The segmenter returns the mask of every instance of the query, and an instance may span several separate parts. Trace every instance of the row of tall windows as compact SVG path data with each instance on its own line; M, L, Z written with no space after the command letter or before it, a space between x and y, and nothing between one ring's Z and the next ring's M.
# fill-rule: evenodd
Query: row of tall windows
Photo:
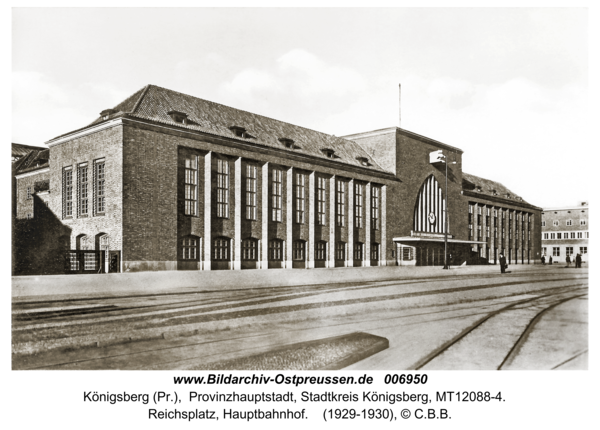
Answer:
M181 238L181 255L183 260L199 260L199 255L200 239L193 236ZM230 261L231 257L231 240L226 237L219 237L213 241L213 253L212 258L216 261ZM241 259L245 261L258 261L258 239L249 238L242 240L242 250ZM269 241L268 252L268 259L274 261L283 261L283 241L278 239ZM307 242L302 240L295 240L292 245L292 258L296 261L306 261L306 246ZM328 243L325 241L320 241L315 244L315 252L314 257L316 261L323 261L327 260L327 247ZM346 261L346 242L337 242L335 246L335 259L339 261ZM355 260L363 261L364 243L356 242L353 248L353 256ZM370 256L372 260L379 260L379 243L371 243L371 254Z
M184 211L186 215L198 216L198 189L199 183L198 156L193 156L185 159L185 187L184 192L185 206ZM217 159L217 217L224 218L229 218L230 167L227 160ZM256 165L246 164L245 202L246 220L257 220L258 194L258 169ZM283 170L275 168L271 174L271 220L275 222L283 222ZM307 179L306 174L298 172L294 174L295 202L295 222L302 225L306 222ZM316 188L316 224L325 226L327 218L327 178L317 177ZM346 182L337 178L335 194L336 226L345 227L346 197ZM354 195L355 211L355 228L363 228L364 210L364 184L355 183ZM372 186L370 206L371 214L371 229L378 230L380 226L380 210L381 188Z
M513 220L513 211L510 211L494 208L491 212L489 206L486 210L485 220L486 224L486 237L491 237L490 222L490 215L492 215L491 225L493 229L493 237L498 239L498 226L497 228L498 211L501 211L502 238L505 238L505 226L506 212L509 212L509 220ZM519 235L523 241L525 239L525 223L527 222L528 237L530 240L531 220L531 214L526 214L522 213L521 215L515 213L514 217L515 221L521 221L521 234L515 233L515 239L519 239ZM468 218L469 239L474 238L474 205L469 205ZM481 239L483 234L482 225L482 210L481 206L477 206L477 239ZM507 226L508 228L508 238L512 240L512 223L509 221Z
M63 218L72 218L74 215L74 199L76 203L76 213L77 217L86 217L90 215L90 208L95 216L100 215L104 215L106 211L106 176L105 163L104 159L98 159L92 165L92 174L90 174L90 166L87 162L81 163L76 166L76 174L75 179L73 166L64 167L62 174L62 194ZM74 197L74 181L76 178L76 196Z

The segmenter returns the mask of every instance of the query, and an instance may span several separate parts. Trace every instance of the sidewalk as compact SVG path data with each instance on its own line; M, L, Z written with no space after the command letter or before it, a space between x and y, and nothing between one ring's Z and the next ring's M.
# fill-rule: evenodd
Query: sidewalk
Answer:
M230 271L172 271L85 275L18 276L12 278L12 296L13 302L74 299L169 293L217 291L308 285L380 281L385 280L458 276L500 272L497 265L485 266L454 266L444 271L441 266L416 267L412 266L391 266L323 269L302 269L286 270L282 269ZM511 265L511 271L538 269L549 266L531 265Z

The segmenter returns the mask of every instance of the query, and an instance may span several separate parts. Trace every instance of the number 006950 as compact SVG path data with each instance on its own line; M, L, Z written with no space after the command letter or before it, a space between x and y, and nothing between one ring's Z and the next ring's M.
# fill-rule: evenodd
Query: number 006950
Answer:
M426 384L428 377L426 374L387 374L384 380L385 384Z

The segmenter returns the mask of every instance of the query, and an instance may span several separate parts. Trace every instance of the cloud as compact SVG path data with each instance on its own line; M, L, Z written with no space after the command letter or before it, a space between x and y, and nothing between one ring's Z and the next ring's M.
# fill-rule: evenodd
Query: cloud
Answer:
M26 108L39 103L46 103L56 105L63 105L68 102L68 98L64 92L60 87L47 79L43 74L35 72L23 71L25 72L13 72L12 77L13 103L13 108Z
M283 111L306 109L316 109L315 113L325 108L336 110L344 106L367 88L367 84L364 78L355 70L326 62L306 50L298 49L293 49L278 58L275 62L264 68L248 68L239 72L231 79L221 85L221 96L232 104L237 105L242 104L243 108L255 111L257 107L267 110L280 111L282 106L293 105L297 108L288 108Z
M28 71L18 71L12 73L12 108L13 142L34 145L42 145L48 140L59 135L84 126L89 123L96 117L97 113L86 106L90 90L85 91L67 86L61 86L47 76L40 73ZM104 96L110 98L111 93L105 93ZM98 106L93 106L97 110Z

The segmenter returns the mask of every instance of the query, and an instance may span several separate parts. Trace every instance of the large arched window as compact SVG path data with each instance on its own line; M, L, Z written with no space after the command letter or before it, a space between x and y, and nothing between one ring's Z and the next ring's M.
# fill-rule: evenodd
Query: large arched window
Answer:
M76 249L79 250L89 250L93 249L93 244L90 240L88 236L84 234L81 234L76 237Z
M418 232L437 233L444 233L445 223L445 204L442 189L434 176L430 175L425 180L418 194L414 211L414 231Z

